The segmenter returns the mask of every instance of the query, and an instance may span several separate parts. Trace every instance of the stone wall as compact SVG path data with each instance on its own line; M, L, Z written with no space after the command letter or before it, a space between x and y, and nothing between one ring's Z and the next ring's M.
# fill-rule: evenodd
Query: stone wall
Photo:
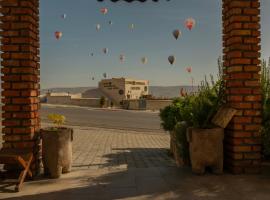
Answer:
M65 105L71 105L87 107L100 107L100 99L98 98L72 98L72 96L47 96L46 99L47 97L46 103L50 104ZM108 105L108 102L105 102L105 105Z
M172 100L146 100L146 110L152 110L156 111L165 108L165 107L170 105L172 104Z
M159 111L159 110L164 108L172 103L172 100L127 100L125 101L124 102L124 107L125 109L134 110L146 110Z

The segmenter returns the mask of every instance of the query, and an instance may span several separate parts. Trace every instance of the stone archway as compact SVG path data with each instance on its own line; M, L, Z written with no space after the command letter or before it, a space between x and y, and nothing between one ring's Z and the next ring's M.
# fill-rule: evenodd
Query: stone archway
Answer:
M260 5L259 0L222 0L223 4L223 45L226 85L227 103L240 111L227 129L225 141L225 166L235 173L254 173L260 170L261 153L260 136L259 131L261 124L261 94L259 81L260 63ZM1 56L2 60L1 64L2 80L2 117L3 148L13 148L18 149L31 148L35 154L35 161L32 167L38 172L40 160L40 141L38 134L40 126L39 109L39 86L40 82L39 73L40 66L39 53L39 0L3 0L0 2L1 22Z

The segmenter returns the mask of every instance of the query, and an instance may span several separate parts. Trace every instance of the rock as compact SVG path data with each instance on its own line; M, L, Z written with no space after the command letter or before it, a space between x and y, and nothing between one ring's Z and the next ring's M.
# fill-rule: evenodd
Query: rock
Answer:
M223 173L223 148L224 130L223 128L201 129L192 128L188 128L187 134L187 138L189 142L190 156L192 168L192 171L197 174L203 174L206 167L210 167L215 174L219 174Z

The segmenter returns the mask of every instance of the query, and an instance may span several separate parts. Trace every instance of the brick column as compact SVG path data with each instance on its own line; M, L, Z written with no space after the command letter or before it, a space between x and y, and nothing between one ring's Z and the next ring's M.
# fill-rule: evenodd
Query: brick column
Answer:
M38 172L40 160L40 143L38 137L38 132L40 127L39 112L39 73L39 14L39 0L1 0L0 2L1 22L0 26L1 28L1 60L2 101L2 120L3 148L22 149L29 148L35 153L35 160L32 167L36 172Z
M227 99L227 103L233 107L239 110L238 114L234 118L226 131L225 144L225 167L229 168L234 173L256 173L260 171L261 155L261 136L259 132L261 125L261 113L262 109L260 83L260 34L260 5L259 0L223 0L223 46L226 87Z

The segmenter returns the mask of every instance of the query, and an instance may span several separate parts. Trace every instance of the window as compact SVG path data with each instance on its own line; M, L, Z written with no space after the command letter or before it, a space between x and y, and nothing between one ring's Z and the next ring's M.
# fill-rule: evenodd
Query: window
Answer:
M124 92L121 88L119 91L119 95L123 95L124 93Z
M144 88L145 93L146 92L148 91L148 87L146 85Z

